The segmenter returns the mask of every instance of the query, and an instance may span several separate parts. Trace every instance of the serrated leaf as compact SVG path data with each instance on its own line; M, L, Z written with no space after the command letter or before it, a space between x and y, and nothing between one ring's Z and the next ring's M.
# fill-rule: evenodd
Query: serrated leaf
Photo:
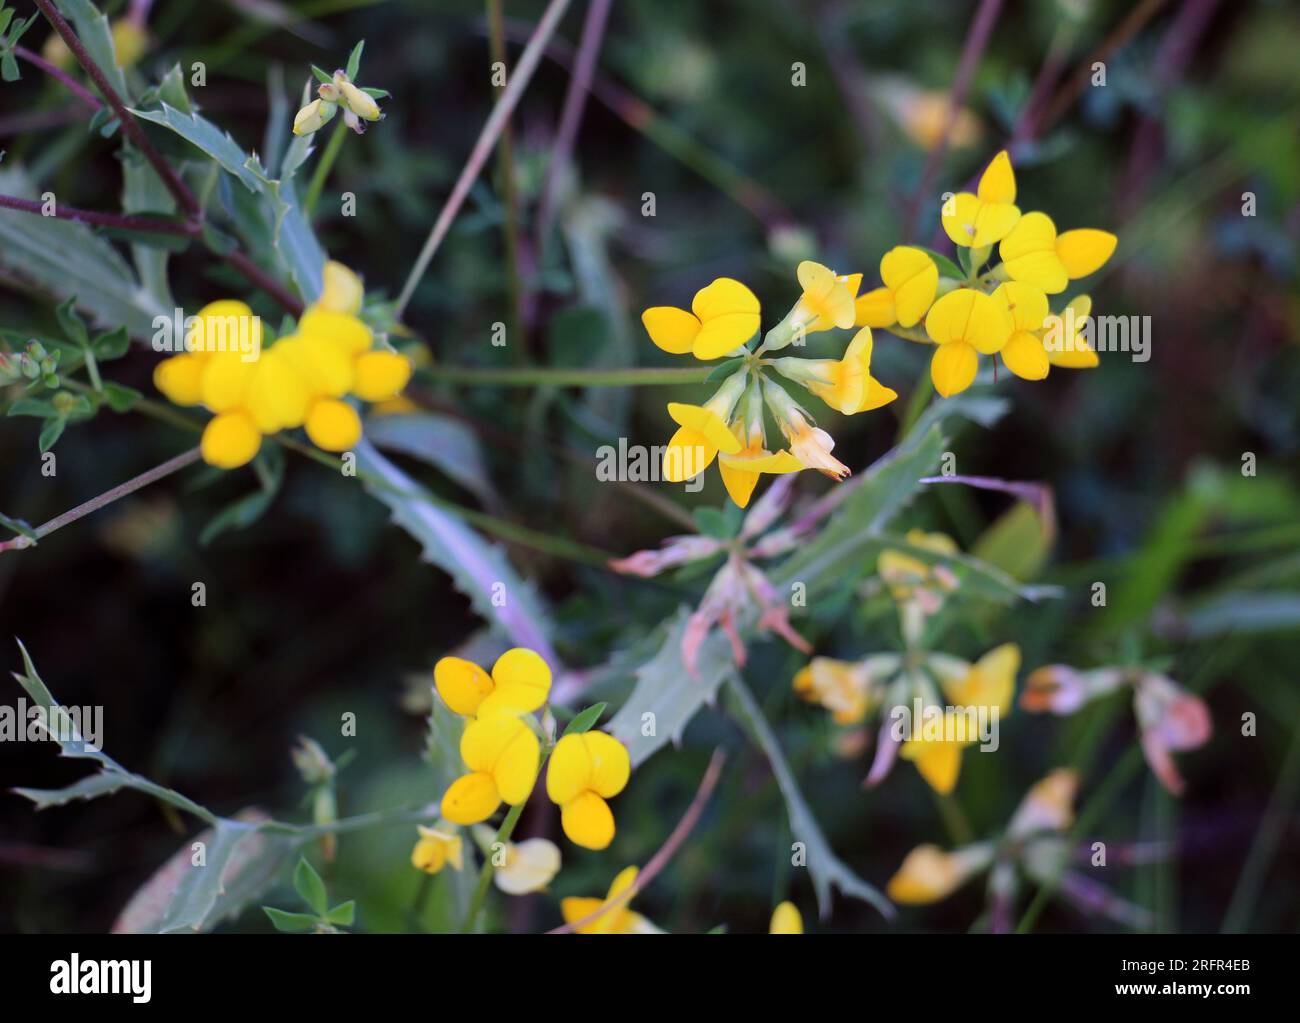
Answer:
M277 931L284 933L306 933L312 931L317 925L317 917L307 914L283 911L272 907L263 906L263 910Z
M837 888L844 894L869 903L889 920L895 915L894 907L878 890L860 878L834 854L811 809L805 801L777 740L753 695L734 671L729 678L729 688L753 737L767 757L786 805L792 839L803 844L806 851L806 862L821 916L825 920L831 909L831 887Z
M74 800L89 800L115 793L125 786L121 778L105 772L99 772L90 775L67 787L55 790L47 790L17 787L11 790L15 793L34 802L36 810L43 810L52 807L65 805Z
M158 110L132 110L137 117L171 130L234 176L251 192L261 192L265 176L259 173L257 161L248 155L231 136L197 113L186 113L163 101Z
M698 676L693 678L682 660L682 639L690 617L690 610L683 606L661 629L663 639L655 653L635 671L636 683L630 695L609 723L607 730L628 748L634 766L642 763L669 741L677 741L689 722L701 708L714 702L719 686L736 672L728 644L720 632L715 630L701 644L697 666ZM643 720L654 720L654 735L643 735ZM654 718L644 719L644 714L652 714Z
M591 730L596 724L608 706L604 701L585 708L575 716L568 724L564 730L563 735L576 734L581 734Z
M368 492L391 509L393 520L421 544L424 559L449 573L458 589L469 597L475 612L516 644L535 650L555 669L561 664L549 640L550 623L531 586L522 580L499 547L486 540L451 512L437 506L407 475L386 459L365 439L356 447L357 465ZM492 596L503 586L506 600L498 607Z
M324 882L305 857L300 858L294 872L293 881L295 890L317 916L324 916L328 907L328 898Z

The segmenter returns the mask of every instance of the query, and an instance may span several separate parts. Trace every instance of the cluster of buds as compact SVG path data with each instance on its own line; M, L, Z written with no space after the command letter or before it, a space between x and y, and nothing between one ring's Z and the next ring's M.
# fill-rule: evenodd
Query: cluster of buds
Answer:
M318 80L317 98L299 110L294 119L293 130L295 135L311 134L328 124L341 108L346 125L359 135L365 132L365 122L379 121L383 116L376 101L390 95L386 90L356 86L353 81L358 72L362 44L358 44L349 61L347 70L337 68L332 75L313 65L312 71Z
M1147 762L1163 786L1173 795L1181 795L1185 786L1172 758L1172 753L1194 750L1205 744L1212 734L1212 720L1205 702L1170 679L1157 673L1114 667L1081 671L1067 665L1056 664L1037 669L1029 677L1019 703L1023 709L1032 713L1047 712L1062 716L1070 715L1089 703L1127 687L1132 689L1134 710L1141 736L1141 746Z
M34 339L29 341L25 349L16 353L0 353L0 387L26 381L33 384L41 383L50 388L56 388L60 385L57 373L60 356L59 350L49 351L38 341Z

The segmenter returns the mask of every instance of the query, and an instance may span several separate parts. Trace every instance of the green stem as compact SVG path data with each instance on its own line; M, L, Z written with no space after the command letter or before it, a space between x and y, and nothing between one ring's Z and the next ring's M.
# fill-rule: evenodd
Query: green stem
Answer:
M326 179L338 155L346 135L352 132L341 119L337 124L333 134L316 166L303 202L304 213L310 219L317 204Z
M527 803L526 799L511 807L500 826L485 858L467 914L461 928L461 933L472 933L477 923L477 919L485 901L495 870L492 860L491 846L508 842ZM539 770L545 760L544 755Z
M508 327L513 357L517 365L526 362L526 349L521 332L523 299L519 259L518 205L511 125L507 119L499 137L497 176L504 208L503 231L509 298L510 320ZM504 67L506 55L503 22L503 0L487 0L487 18L489 29L491 59Z
M645 368L593 369L540 367L496 368L477 368L434 365L420 370L419 375L428 381L510 387L551 386L555 387L632 386L680 385L702 383L715 367L685 368Z

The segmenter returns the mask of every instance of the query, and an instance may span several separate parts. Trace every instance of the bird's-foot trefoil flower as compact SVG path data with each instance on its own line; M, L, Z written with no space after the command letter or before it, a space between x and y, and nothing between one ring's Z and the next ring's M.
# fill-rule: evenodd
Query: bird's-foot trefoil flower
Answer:
M999 252L1006 272L1012 280L1035 286L1048 294L1056 294L1065 290L1069 281L1088 276L1102 267L1114 252L1118 239L1113 233L1096 229L1075 229L1059 234L1052 219L1043 212L1029 212L1024 215L999 243Z
M417 829L419 837L411 853L411 866L432 875L438 873L448 865L457 872L463 868L463 841L452 822L441 820L431 827L421 825Z
M1015 202L1017 191L1015 178L1008 152L1004 150L997 154L981 176L976 193L962 192L954 194L945 200L941 213L941 221L945 232L955 245L977 249L997 242L1006 237L1020 219L1021 213Z
M855 323L859 326L886 328L897 324L903 327L912 327L920 322L935 300L938 291L939 273L933 258L917 247L896 246L883 256L880 263L882 286L864 294L855 302Z
M472 829L475 841L494 868L493 882L498 889L507 894L519 896L544 891L561 868L562 860L560 849L547 838L534 838L513 842L497 842L495 831L483 825L477 825Z
M512 806L526 801L533 788L540 765L540 744L537 736L523 718L507 713L498 713L487 717L479 717L467 723L460 741L460 755L469 771L451 784L443 796L441 804L442 815L451 822L463 825L477 824L492 816L503 802Z
M925 323L926 333L937 346L931 361L931 376L933 384L940 395L946 397L965 391L974 380L978 367L978 355L994 355L1002 350L1012 334L1012 322L1005 303L976 290L964 288L949 293L937 300L926 316Z
M518 715L535 711L546 703L552 683L552 671L540 655L528 648L513 648L502 654L496 661L490 674L478 665L458 657L450 656L441 658L434 667L435 685L440 696L452 711L465 717L483 716L500 712Z
M594 850L605 849L612 841L616 830L614 818L607 801L623 790L630 777L630 757L625 745L604 732L589 731L565 735L557 742L548 764L546 785L549 798L561 808L561 821L564 832L575 844Z
M726 277L717 279L695 294L691 311L669 306L653 307L642 313L642 321L652 341L661 349L672 354L693 354L695 358L705 361L716 359L741 349L758 331L761 319L760 303L750 289L738 281Z
M631 865L619 873L612 883L605 899L589 897L569 897L561 900L561 911L567 924L576 924L591 916L603 907L607 907L600 915L577 927L576 932L580 934L610 934L659 933L660 929L651 924L646 918L628 908L630 902L636 891L637 868Z

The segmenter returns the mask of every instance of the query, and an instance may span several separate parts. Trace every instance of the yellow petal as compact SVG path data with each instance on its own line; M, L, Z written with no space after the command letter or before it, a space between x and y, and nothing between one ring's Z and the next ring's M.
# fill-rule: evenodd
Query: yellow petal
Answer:
M834 327L847 328L852 326L855 314L854 295L842 280L832 270L817 262L805 260L797 266L797 276L803 291L801 302L815 313L815 319L806 329L811 332L826 330Z
M685 310L668 306L647 308L642 314L642 322L653 343L662 350L672 354L685 354L691 352L696 338L700 331L701 325L698 318Z
M939 794L948 794L954 789L960 770L962 745L958 742L909 740L900 748L900 756L913 761L925 781Z
M354 315L360 311L364 293L364 287L362 281L350 268L339 262L331 260L324 265L322 294L315 304L319 308L333 312Z
M412 369L410 361L404 356L395 352L381 351L370 351L362 354L354 362L354 372L353 393L364 402L381 402L390 400L402 391L411 377Z
M940 345L935 351L931 363L931 378L937 392L945 398L966 390L975 378L978 366L978 358L974 348L962 342L952 342Z
M434 666L434 681L439 694L447 705L454 713L468 717L474 716L483 700L494 688L493 680L483 668L467 660L457 657L448 656L440 659Z
M331 311L318 306L310 309L300 319L297 332L299 336L311 339L320 338L328 339L338 344L352 355L369 350L373 343L373 335L364 322L352 315Z
M505 864L497 868L492 878L497 887L508 894L521 895L542 890L550 883L561 867L561 854L559 848L551 841L541 838L532 838L508 846Z
M359 442L362 432L362 426L358 415L350 405L335 399L319 399L312 404L305 423L306 432L315 445L325 451L340 452L350 450Z
M760 328L760 306L758 300L746 286L730 278L719 278L696 293L691 307L701 323L701 330L694 340L693 351L696 358L707 361L725 355L746 343Z
M562 827L569 839L577 845L594 850L602 850L609 846L615 836L615 824L612 812L603 798L587 789L562 807L561 816Z
M194 406L202 403L202 376L206 361L202 356L186 353L163 359L154 368L153 381L157 390L173 403L184 406Z
M802 916L792 902L784 901L776 907L771 918L770 929L770 934L804 934Z
M377 103L373 97L349 82L341 82L336 84L341 92L345 103L352 112L363 119L373 121L380 119L381 114Z
M978 199L986 203L1010 204L1015 202L1017 192L1014 174L1008 152L1004 150L998 153L982 175L977 188Z
M471 770L490 773L494 770L500 758L508 747L523 733L531 733L527 725L517 717L506 715L494 715L485 717L479 717L467 724L461 738L459 746L462 759Z
M412 866L429 874L436 874L442 870L447 860L447 853L443 842L435 838L421 838L416 843L411 854L411 862Z
M1021 330L1014 333L1000 354L1008 369L1016 376L1028 380L1041 380L1047 376L1050 368L1050 363L1042 342L1033 334Z
M607 799L616 796L626 785L630 776L630 756L626 747L618 740L609 734L598 731L589 731L580 735L587 748L591 763L591 771L589 787L599 795Z
M1048 358L1052 365L1064 368L1093 368L1099 364L1098 356L1083 335L1084 323L1090 315L1092 303L1087 294L1076 296L1069 301L1058 319L1043 335L1044 345Z
M1055 294L1064 290L1068 282L1066 269L1057 252L1058 239L1055 225L1047 215L1040 212L1031 212L1023 215L1000 243L999 252L1009 275L1015 280L1037 287L1049 294Z
M1057 240L1056 251L1069 277L1075 279L1091 274L1102 267L1113 253L1117 244L1117 237L1110 232L1094 229L1074 229L1061 234Z
M717 447L711 444L701 431L682 426L673 435L664 453L662 472L663 478L669 482L678 483L692 478L707 469L718 452Z
M210 355L220 352L243 351L249 353L261 350L262 330L260 318L254 315L249 306L239 300L221 300L204 305L197 313L186 340L186 351Z
M502 800L512 806L526 801L534 788L540 764L540 743L537 737L527 726L523 726L509 743L503 748L494 768L493 775Z
M1014 227L1021 217L1020 209L1013 204L983 202L975 215L975 231L971 244L976 248L990 246L1004 238Z
M257 363L253 361L246 361L239 353L227 351L213 354L206 360L201 379L201 395L204 404L214 412L223 412L235 409L243 404L247 388L252 379Z
M935 845L925 844L913 849L889 882L886 891L889 899L901 904L927 904L943 899L959 887L970 875L970 866L956 855L947 853Z
M275 347L299 376L312 396L342 397L352 388L354 381L354 352L344 343L319 334L310 337L291 335L281 339Z
M1015 678L1021 664L1021 651L1016 643L1008 643L999 646L981 657L975 664L959 703L970 706L998 707L999 713L1004 714L1010 709L1014 692Z
M883 287L873 290L859 297L855 304L855 326L888 327L894 325L898 320L893 295L889 288Z
M1000 350L1010 336L1012 327L1010 315L1004 302L969 288L962 288L942 296L931 308L925 320L926 333L937 343L964 342L984 354L992 354Z
M679 426L699 432L705 437L709 445L727 454L734 454L742 448L740 442L719 416L707 408L683 403L668 403L667 410L670 416Z
M526 713L538 709L546 702L552 682L551 670L543 658L534 651L524 648L514 648L503 653L492 669L492 679L495 684L495 691L483 704L480 713L490 713L500 709L515 713Z
M260 448L261 436L249 416L240 410L217 415L206 425L201 438L201 453L205 462L218 468L231 469L244 465L253 459Z
M592 897L566 897L561 900L561 911L566 924L573 924L590 916L604 904L604 900ZM598 927L607 917L618 913L614 910L591 922L577 928L577 933L598 933L607 932L605 928Z
M450 785L441 802L441 814L448 820L459 825L472 825L486 820L497 810L501 801L493 777L488 773L476 771L459 778Z
M740 508L746 508L758 483L760 474L747 468L742 468L743 462L733 463L725 458L719 461L719 470L725 488L731 500Z
M948 236L957 246L972 247L977 233L977 221L983 205L976 195L968 192L960 192L945 200L941 212L941 225Z
M934 300L938 282L938 269L932 258L918 248L906 246L897 246L889 251L881 260L881 276L886 286L892 291L898 324L909 328L919 322Z
M245 397L246 406L260 432L268 435L283 429L292 429L303 425L309 408L310 397L300 378L274 346L263 353L249 382Z
M579 734L570 734L561 737L555 746L547 765L547 795L554 802L563 805L573 800L582 792L589 789L592 775L592 761L590 751Z
M873 377L868 377L866 389L861 402L854 412L870 411L884 406L897 399L898 395L896 391L882 384Z
M1013 331L1036 331L1042 328L1050 310L1048 301L1042 289L1033 285L1016 281L1002 283L994 292L991 298L1002 303L1007 310L1010 317Z

